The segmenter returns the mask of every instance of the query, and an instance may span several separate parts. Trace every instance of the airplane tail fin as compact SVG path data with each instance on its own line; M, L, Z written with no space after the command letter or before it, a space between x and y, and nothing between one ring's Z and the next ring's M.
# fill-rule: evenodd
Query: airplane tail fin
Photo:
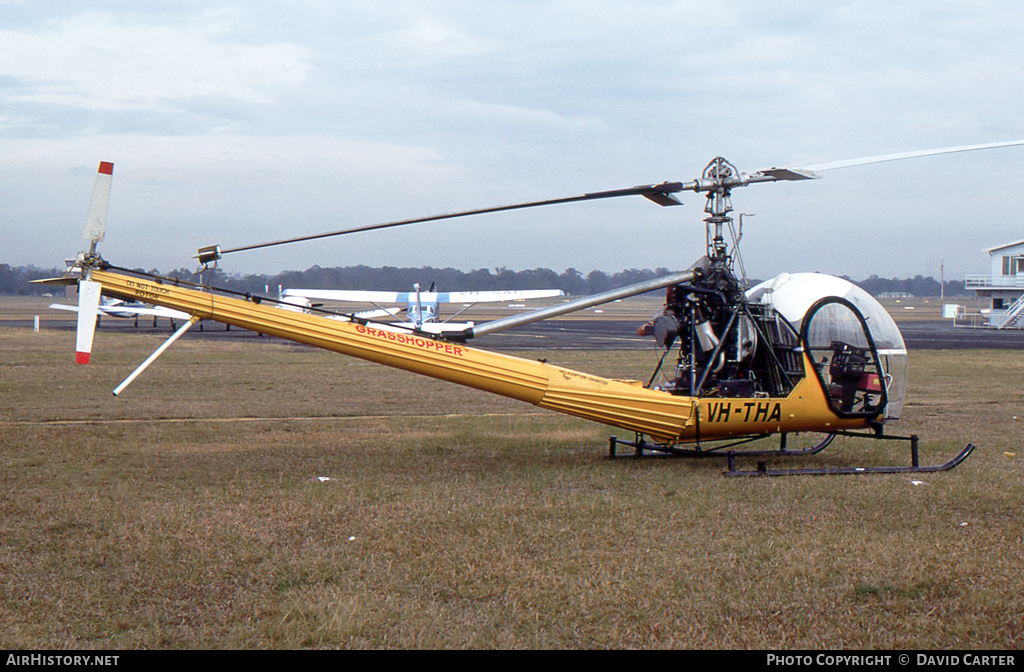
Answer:
M101 284L85 279L79 281L79 300L77 320L76 355L76 364L89 364L101 294Z

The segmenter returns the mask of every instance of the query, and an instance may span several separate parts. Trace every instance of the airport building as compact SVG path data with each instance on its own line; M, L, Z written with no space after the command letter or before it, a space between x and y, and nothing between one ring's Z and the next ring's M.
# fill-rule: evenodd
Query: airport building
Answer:
M1013 328L1024 328L1024 239L985 250L991 257L991 269L989 275L967 275L965 284L967 289L975 291L982 306L982 314L987 313L987 326L998 329Z

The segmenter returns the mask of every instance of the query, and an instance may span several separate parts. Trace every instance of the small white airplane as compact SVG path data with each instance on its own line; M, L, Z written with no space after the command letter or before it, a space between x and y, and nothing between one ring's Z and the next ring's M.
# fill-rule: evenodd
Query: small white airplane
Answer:
M137 320L139 316L153 316L155 325L156 319L162 317L172 320L180 320L187 321L192 317L187 313L171 309L138 302L128 302L118 299L110 299L103 297L98 307L99 316L107 316L125 319L133 319ZM48 307L53 309L78 312L78 306L58 303L53 303Z
M405 311L407 321L380 325L384 329L391 327L401 331L414 330L430 333L461 332L476 325L474 322L453 323L449 321L478 303L516 301L563 296L564 292L559 289L434 292L432 284L430 291L420 292L420 285L415 283L413 292L399 292L359 290L287 289L280 294L282 302L300 307L313 307L311 300L326 301L371 303L379 310L356 313L354 317L369 319L396 315ZM464 308L443 321L439 319L439 306L444 303L464 304ZM402 304L406 304L404 308L384 308L379 304Z

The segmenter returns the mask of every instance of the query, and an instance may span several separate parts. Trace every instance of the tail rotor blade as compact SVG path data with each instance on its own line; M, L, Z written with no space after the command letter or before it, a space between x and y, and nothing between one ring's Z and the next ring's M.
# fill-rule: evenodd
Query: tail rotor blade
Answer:
M86 240L90 241L93 247L104 239L105 231L105 226L112 180L113 163L107 162L100 162L98 170L96 180L88 211L86 224L82 236Z
M101 283L82 279L79 283L79 301L77 321L76 356L76 364L88 364L89 362L101 294Z

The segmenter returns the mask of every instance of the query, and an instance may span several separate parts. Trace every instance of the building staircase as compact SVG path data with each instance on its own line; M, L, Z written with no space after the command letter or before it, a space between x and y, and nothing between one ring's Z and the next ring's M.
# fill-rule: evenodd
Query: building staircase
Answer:
M1024 316L1024 293L1014 303L1009 306L1005 313L1001 315L996 326L998 329L1011 328L1016 326Z

